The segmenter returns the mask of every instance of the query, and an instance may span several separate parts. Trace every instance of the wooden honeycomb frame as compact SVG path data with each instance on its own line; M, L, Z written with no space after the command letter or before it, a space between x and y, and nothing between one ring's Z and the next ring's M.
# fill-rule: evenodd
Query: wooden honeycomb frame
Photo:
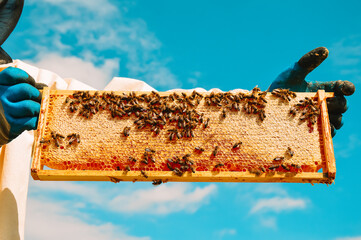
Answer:
M292 172L282 171L269 171L256 174L249 171L219 171L214 169L206 171L197 171L193 173L190 171L185 172L182 176L178 176L171 171L146 171L148 178L144 177L139 170L124 171L123 169L114 171L92 170L64 170L50 169L45 167L44 158L44 149L40 143L43 138L49 134L47 127L52 108L51 99L52 96L60 96L64 98L71 95L76 91L64 90L50 90L46 87L43 91L43 96L39 121L34 140L31 173L33 179L38 180L63 181L110 181L114 182L127 181L146 181L161 180L164 182L172 181L177 182L281 182L304 183L322 183L331 184L335 178L336 171L332 140L326 102L326 98L333 97L333 93L325 93L322 89L315 93L297 93L298 98L310 97L311 98L317 98L318 104L321 110L316 129L319 135L314 142L309 142L309 145L317 145L320 152L320 158L310 160L321 162L323 172L311 171ZM237 119L242 119L245 115L247 120L255 122L256 127L267 123L267 121L261 122L241 111L239 117L233 118L232 123L237 125ZM277 117L277 106L287 108L278 99L273 99L278 104L274 109L266 110L266 114L272 116L267 118ZM218 119L220 113L206 109L211 117L211 119ZM51 121L61 121L65 118L69 117L69 114L61 116L53 116ZM297 128L302 128L307 131L301 134L308 135L306 124L300 124ZM270 148L269 153L275 152L274 156L280 153L280 149ZM217 132L219 128L226 124L219 124L212 131ZM160 140L156 137L149 139L155 144ZM124 155L121 153L122 147L116 147L119 156ZM276 123L278 125L287 126L288 121ZM166 96L172 94L168 92L160 93L161 96ZM206 129L199 127L199 131L206 131ZM226 139L228 135L218 135ZM184 140L184 142L191 142L194 140ZM59 159L64 158L64 156L59 155ZM97 151L90 154L97 155ZM267 97L272 98L269 92ZM220 156L227 158L226 154ZM98 91L99 95L104 92ZM258 139L257 133L254 137ZM208 158L210 153L204 157ZM57 105L62 105L58 101ZM94 121L90 119L84 121ZM121 94L116 91L115 94ZM70 111L66 109L62 111ZM81 144L85 144L83 140ZM256 150L258 146L254 146Z

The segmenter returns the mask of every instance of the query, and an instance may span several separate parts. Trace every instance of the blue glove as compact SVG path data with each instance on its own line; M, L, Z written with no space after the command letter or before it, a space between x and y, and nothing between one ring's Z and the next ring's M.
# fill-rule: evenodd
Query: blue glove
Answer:
M333 98L327 99L327 104L330 121L332 137L336 135L336 129L340 129L343 125L342 120L342 115L347 109L347 102L345 97L353 94L355 90L355 85L348 81L334 81L319 83L306 82L305 77L328 57L328 50L322 46L307 53L297 62L290 68L281 73L269 87L268 91L278 88L282 88L297 92L315 92L320 89L331 92L334 92L335 96Z
M42 84L36 84L33 78L24 71L17 68L10 67L0 72L0 144L1 146L11 141L21 134L24 130L33 130L37 128L38 117L40 110L41 95L38 89L40 89L45 86Z

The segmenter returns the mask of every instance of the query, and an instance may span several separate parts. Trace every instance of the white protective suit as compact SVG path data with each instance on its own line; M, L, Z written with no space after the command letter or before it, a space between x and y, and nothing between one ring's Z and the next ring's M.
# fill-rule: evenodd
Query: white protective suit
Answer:
M26 131L11 142L1 148L0 161L0 240L24 240L24 230L26 206L30 169L32 145L34 140L33 131ZM22 69L34 78L36 82L45 83L50 89L63 90L95 90L95 89L81 82L71 78L63 79L56 74L52 72L34 67L16 59L13 63L0 66L0 71L10 66ZM127 78L115 77L103 90L122 91L154 91L156 90L143 81ZM191 91L195 90L199 92L206 92L201 88L188 90ZM212 89L209 91L220 92L220 89ZM173 91L186 91L181 89L170 90ZM245 90L237 89L232 92L244 91Z
M11 142L1 148L0 161L0 240L13 240L24 239L24 232L26 205L30 168L31 156L31 152L33 141L33 131L26 131ZM37 68L29 65L16 59L13 63L0 66L0 71L10 66L16 67L24 70L35 79L35 81L47 84L50 89L65 90L95 90L95 89L83 83L73 79L63 79L56 74L49 71ZM152 91L154 89L142 81L126 78L113 78L113 80L108 84L104 90L108 90L119 91L123 90L146 91Z

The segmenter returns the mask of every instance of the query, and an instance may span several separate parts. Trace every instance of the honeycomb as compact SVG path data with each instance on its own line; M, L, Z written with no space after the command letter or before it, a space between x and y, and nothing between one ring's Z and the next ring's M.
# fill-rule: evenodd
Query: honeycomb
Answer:
M314 93L294 93L280 89L270 93L255 88L248 92L207 93L187 92L182 93L79 91L50 91L49 99L43 100L37 137L34 143L34 150L39 157L41 166L56 170L71 170L76 171L91 170L120 172L124 174L130 171L138 171L146 179L151 172L171 172L176 176L181 177L186 173L190 174L198 172L248 172L257 176L264 173L286 172L287 173L316 172L325 167L325 160L321 125L319 110ZM153 180L153 184L160 184Z

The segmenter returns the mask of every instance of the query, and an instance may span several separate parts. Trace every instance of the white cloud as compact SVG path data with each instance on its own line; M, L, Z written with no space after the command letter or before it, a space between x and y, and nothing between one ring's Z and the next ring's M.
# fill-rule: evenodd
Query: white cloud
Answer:
M262 216L261 216L259 221L261 225L262 226L267 228L276 229L277 229L277 221L276 217Z
M245 217L251 221L256 228L278 229L277 221L279 216L297 210L303 210L310 207L311 203L311 200L303 197L294 197L292 192L283 184L279 183L268 183L266 184L262 183L258 184L254 183L250 184L244 183L241 188L234 185L226 184L233 192L237 192L237 204L248 208L248 213Z
M262 184L264 185L259 185L255 188L255 192L257 193L266 194L272 194L280 196L287 196L288 194L286 190L279 185L275 184Z
M189 83L194 87L196 87L198 84L198 80L202 75L202 73L198 71L193 72L191 75L192 76L188 78L187 81Z
M332 47L332 57L334 64L342 66L355 65L359 64L360 63L361 51L361 45L357 40L356 43L354 37L350 37L352 38L347 38L343 39L338 42L335 43Z
M119 59L105 59L101 65L97 66L92 62L74 56L70 57L66 57L59 55L55 53L42 53L34 60L29 63L35 65L41 68L46 69L52 71L56 73L60 76L64 78L74 78L80 81L85 82L92 87L102 90L106 85L118 71L119 65Z
M360 148L361 144L361 140L358 134L350 134L347 140L343 142L335 142L335 150L336 158L338 157L347 158L351 156L354 152L355 149Z
M157 86L166 87L170 89L180 87L182 84L178 82L178 81L175 75L167 68L162 66L162 64L157 62L153 62L147 66L143 66L145 67L145 73L144 75L145 79L149 79L148 83L152 86Z
M79 14L81 9L85 10L84 9L92 11L97 11L99 15L100 13L101 15L110 14L116 12L116 10L115 6L111 4L108 0L98 0L94 1L84 0L75 0L77 1L71 0L37 0L35 1L46 3L48 3L63 9L69 14ZM36 2L33 0L29 0L30 4L34 4Z
M232 236L237 234L237 230L235 229L222 229L218 231L217 230L216 235L221 239L228 236Z
M340 40L340 41L335 43L330 49L330 59L336 67L341 67L340 74L349 80L355 83L361 82L361 46L360 42L361 36L357 35L351 36Z
M66 181L61 182L43 181L40 182L36 181L30 181L30 186L32 194L33 192L37 196L55 192L77 196L87 199L92 202L101 202L104 195L99 194L99 189L91 184L80 184L69 182L64 182Z
M99 239L106 240L149 240L149 237L137 237L128 235L123 227L109 223L101 224L94 220L90 223L85 222L83 217L75 216L74 212L69 209L63 202L49 202L37 200L30 198L28 199L27 216L27 221L25 231L25 239L34 240L53 240L76 239L99 240Z
M187 79L188 80L186 81L194 87L196 87L198 83L198 80L195 78L191 77Z
M206 204L210 196L215 193L217 189L215 185L211 184L202 188L200 187L194 187L188 183L169 183L154 187L143 189L125 189L119 194L119 186L105 187L103 186L100 188L92 184L79 184L68 182L41 182L39 183L31 183L31 190L37 195L42 192L50 193L54 191L78 197L80 197L85 204L91 204L109 211L133 214L142 214L146 213L151 214L168 214L182 211L192 213L198 210L202 205Z
M207 186L203 188L196 187L193 191L190 184L179 183L175 184L164 184L156 188L135 191L129 194L120 195L113 199L109 204L114 211L134 213L168 214L174 212L178 212L183 211L193 213L202 205L206 203L209 196L216 191L216 186L213 184Z
M282 198L280 197L272 197L274 198L263 199L259 199L254 205L251 209L250 212L252 214L259 212L275 212L277 213L282 211L298 209L302 209L306 208L306 200L304 199L298 199L287 197Z
M68 58L84 59L95 67L94 76L110 78L109 73L116 77L120 71L124 77L136 78L144 81L156 88L168 89L177 87L181 87L181 83L167 65L170 59L161 56L161 43L153 32L149 31L145 21L138 18L130 18L126 17L127 5L123 2L116 3L105 0L96 1L50 0L41 0L37 1L31 1L32 11L29 18L24 20L30 24L29 30L18 34L27 39L38 39L27 43L29 51L24 51L25 57L33 62L42 66L50 65L46 63L49 59L33 59L37 56L62 56L61 60L68 64L72 60ZM84 78L85 75L90 75L86 70L82 75L81 72L87 67L81 63L79 70L75 71L75 66L70 67L66 64L62 67L55 68L51 63L52 68L63 73L74 74L70 77L79 78L86 83L98 87L95 80ZM74 64L79 62L73 59ZM89 58L89 52L93 57Z
M361 240L361 236L358 236L354 237L343 237L337 238L334 240Z

